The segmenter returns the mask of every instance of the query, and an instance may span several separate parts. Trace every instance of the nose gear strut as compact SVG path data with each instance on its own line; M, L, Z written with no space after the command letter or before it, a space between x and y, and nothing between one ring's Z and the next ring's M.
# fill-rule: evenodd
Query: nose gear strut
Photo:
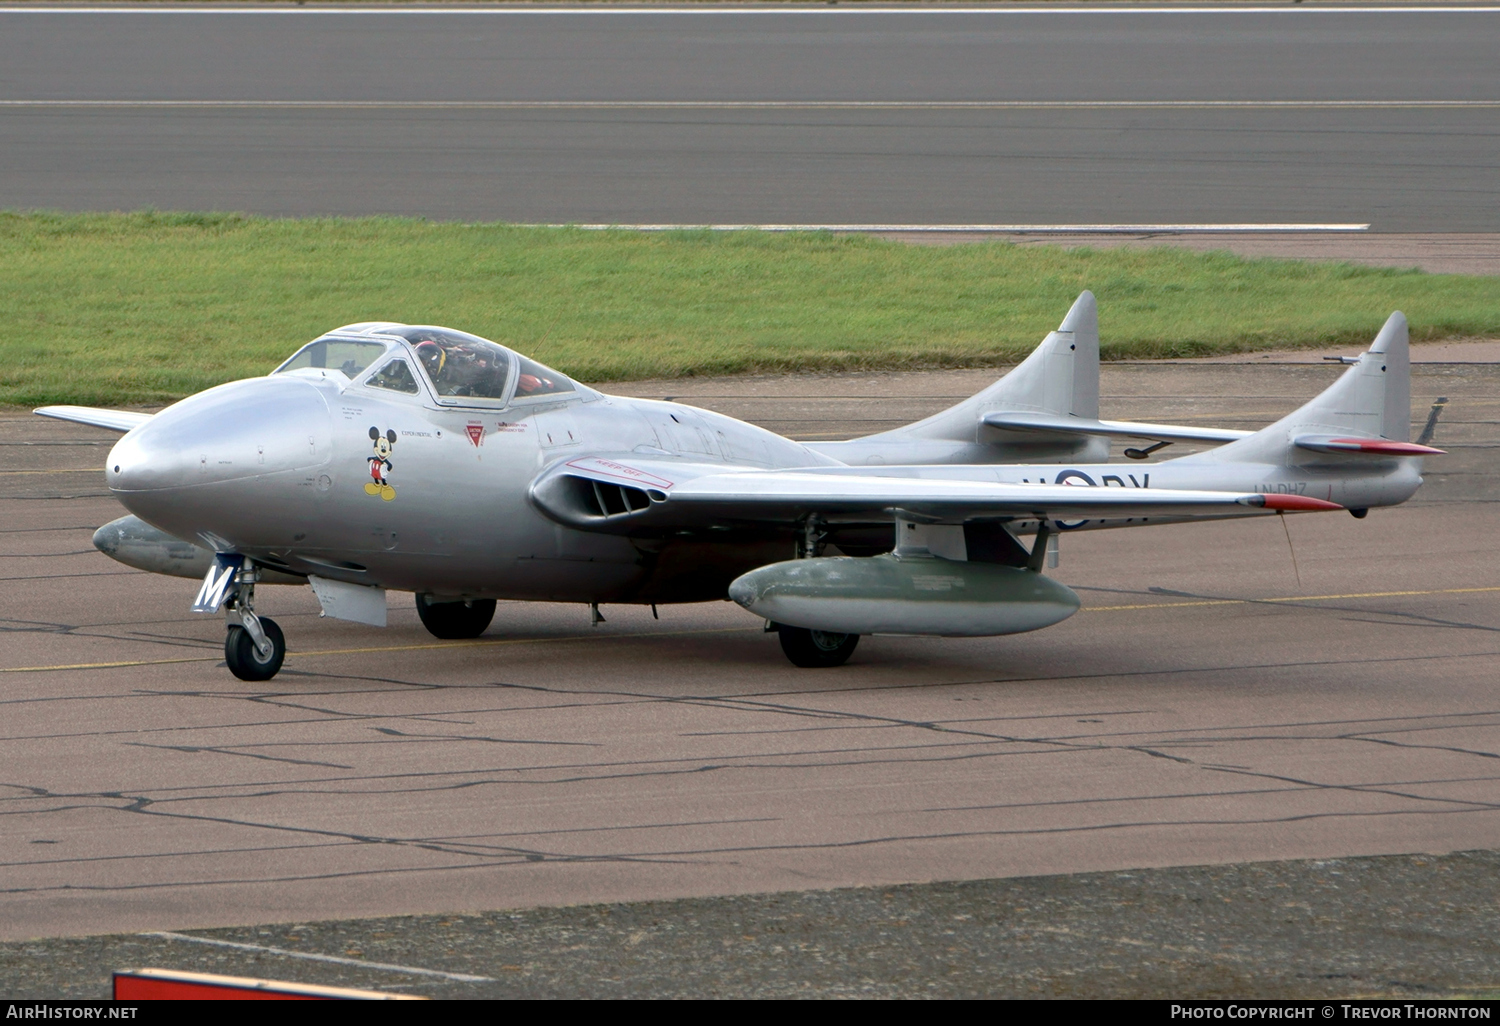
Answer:
M225 658L228 668L239 679L249 681L267 681L278 673L285 658L286 646L283 633L274 620L257 616L253 609L255 585L260 575L248 560L237 573L235 593L225 601L226 630Z

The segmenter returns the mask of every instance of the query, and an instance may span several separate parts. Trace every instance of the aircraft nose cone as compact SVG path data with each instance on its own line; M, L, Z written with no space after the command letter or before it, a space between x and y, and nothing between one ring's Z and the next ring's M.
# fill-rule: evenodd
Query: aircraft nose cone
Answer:
M327 404L317 386L304 380L272 377L230 383L195 395L155 415L151 420L126 434L111 450L106 467L106 480L111 490L131 512L162 527L207 509L283 492L291 481L304 479L306 469L324 464L330 459L331 431Z
M186 454L171 448L168 432L157 430L149 422L128 432L111 450L106 465L106 481L111 490L117 493L146 492L179 486L188 482Z

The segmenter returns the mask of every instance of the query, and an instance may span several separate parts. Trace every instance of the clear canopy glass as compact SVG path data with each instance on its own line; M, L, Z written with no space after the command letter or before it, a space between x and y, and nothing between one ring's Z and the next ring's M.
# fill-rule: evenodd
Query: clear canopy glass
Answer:
M376 341L361 341L338 338L322 338L309 343L296 353L273 373L286 373L303 369L324 369L335 370L352 380L380 357L388 347L388 343Z
M573 382L565 376L525 357L518 357L518 373L516 391L516 398L550 395L574 391L575 387Z
M417 382L408 368L406 360L398 358L389 361L367 379L366 384L373 387L386 389L407 394L418 394L420 390Z
M509 398L519 400L573 393L578 387L567 376L485 339L453 329L431 326L411 326L388 322L360 322L338 330L372 337L368 341L343 337L323 337L303 347L273 373L287 373L305 369L336 370L352 381L375 364L391 344L377 340L380 336L404 339L418 357L413 368L393 359L365 381L365 385L412 394L420 391L412 375L417 372L426 378L440 404L461 405L468 401L483 405L502 404ZM513 396L511 387L512 359L516 360Z
M505 399L510 371L510 352L503 347L478 337L449 329L429 327L403 327L386 332L405 339L412 344L421 365L438 397L474 398L496 401Z

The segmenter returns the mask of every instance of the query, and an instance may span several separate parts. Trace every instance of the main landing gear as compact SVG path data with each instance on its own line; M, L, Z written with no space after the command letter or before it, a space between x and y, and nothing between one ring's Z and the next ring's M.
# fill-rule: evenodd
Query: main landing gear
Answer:
M496 603L493 599L445 602L434 601L430 596L419 594L415 597L419 617L430 634L441 639L465 639L477 637L489 626L495 613Z
M804 668L822 668L839 666L847 661L857 646L860 635L825 632L777 624L776 628L783 651L794 665Z
M257 576L253 569L239 571L239 586L235 595L225 606L228 623L224 649L226 663L232 674L241 680L257 682L272 679L279 671L286 655L286 644L282 630L273 620L257 616L253 610L254 588Z
M859 634L834 633L768 623L766 630L776 629L784 653L793 664L802 668L825 668L843 665L853 653L859 641ZM806 518L802 526L802 536L798 539L797 554L799 559L814 558L821 555L827 538L826 524L815 513Z

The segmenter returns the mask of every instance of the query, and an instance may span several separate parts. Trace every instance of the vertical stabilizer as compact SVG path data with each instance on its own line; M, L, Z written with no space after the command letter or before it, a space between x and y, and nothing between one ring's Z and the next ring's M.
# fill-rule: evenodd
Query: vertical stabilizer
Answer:
M1016 410L1097 419L1099 398L1099 337L1097 304L1092 292L1084 291L1077 299L1059 326L1017 367L994 384L954 410L973 404L980 413L995 410Z
M1408 324L1403 314L1398 311L1391 314L1369 351L1369 355L1379 354L1383 357L1384 385L1384 406L1380 432L1380 436L1388 440L1405 442L1410 440L1410 365Z
M1085 291L1077 298L1057 330L1051 332L1023 362L984 390L945 411L879 437L937 438L974 441L982 414L997 410L1037 412L1095 420L1098 416L1099 388L1099 342L1097 306L1093 293Z
M1335 439L1408 442L1410 430L1410 368L1407 320L1397 311L1390 316L1369 349L1330 386L1305 405L1247 438L1187 459L1215 461L1280 463L1308 458L1305 453L1319 453L1323 461L1344 450L1355 451L1351 446L1334 444ZM1389 447L1365 447L1361 452L1418 455L1416 447L1405 453Z
M1099 338L1097 305L1092 292L1081 292L1056 331L1052 331L1021 364L979 393L939 413L903 427L850 441L808 443L809 448L850 463L952 463L1031 462L1061 459L1099 461L1109 458L1108 437L1064 432L998 435L983 424L985 415L996 413L1026 413L1097 422L1099 401Z

